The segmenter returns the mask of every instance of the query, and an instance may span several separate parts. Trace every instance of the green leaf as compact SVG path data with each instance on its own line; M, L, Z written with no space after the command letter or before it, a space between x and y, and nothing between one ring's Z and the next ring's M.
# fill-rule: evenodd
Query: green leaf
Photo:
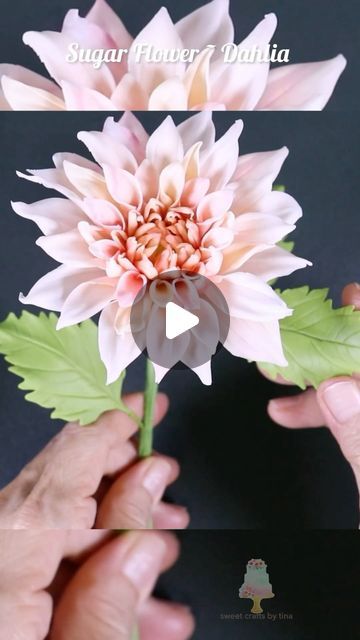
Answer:
M295 243L294 241L289 241L285 240L278 242L276 245L283 249L290 252L294 251Z
M274 185L273 186L273 191L284 192L285 192L286 187L284 186L286 185L279 185L281 184L277 185L276 184Z
M26 394L26 399L43 407L53 409L51 418L69 421L78 421L83 425L94 422L104 411L118 409L129 412L121 400L121 392L125 371L115 383L106 386L106 372L98 351L96 324L91 320L57 331L56 326L58 318L54 313L46 314L41 312L38 316L25 311L19 318L12 313L0 324L0 353L5 354L5 360L11 365L8 370L24 379L18 387L31 393Z
M307 287L302 287L278 292L289 308L294 309L293 315L280 320L281 335L285 356L288 362L288 367L281 367L265 363L258 363L274 380L279 375L303 389L308 385L318 387L321 382L333 377L343 375L351 375L360 371L360 312L350 306L333 309L331 300L327 299L328 289L311 290Z

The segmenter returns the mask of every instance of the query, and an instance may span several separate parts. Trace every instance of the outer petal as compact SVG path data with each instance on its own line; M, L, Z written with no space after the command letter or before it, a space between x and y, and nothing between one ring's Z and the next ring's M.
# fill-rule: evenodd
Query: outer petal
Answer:
M267 249L252 256L243 264L242 269L257 276L266 282L276 278L288 275L299 269L312 265L308 260L298 257L279 247L273 247Z
M114 142L124 145L131 151L138 162L141 162L145 156L146 146L149 136L136 116L130 112L126 112L117 123L113 117L108 117L104 124L103 133L111 137Z
M183 159L184 151L181 137L171 117L169 115L149 138L146 149L146 156L154 166L159 173L169 164L173 162L181 162Z
M232 21L229 14L229 0L214 0L192 12L175 24L176 29L185 47L190 49L197 48L201 50L205 48L208 44L212 44L216 46L217 55L221 55L221 47L226 43L233 42L234 36L234 29Z
M20 82L30 87L36 88L52 94L61 100L61 91L54 82L43 77L42 76L19 65L7 64L0 64L0 79L4 76ZM10 110L11 108L1 90L0 91L0 110Z
M235 190L235 196L233 206L233 210L235 214L256 210L256 206L260 199L270 193L272 189L273 183L279 172L289 152L288 147L284 147L279 150L248 154L242 156L238 159L236 171L232 177L232 185Z
M222 189L229 181L235 170L239 153L238 139L243 129L243 122L239 119L232 126L209 150L203 153L201 159L201 176L210 178L210 185L212 190Z
M66 265L62 265L41 278L32 288L27 296L20 294L19 299L22 303L36 306L55 311L60 311L66 299L74 289L81 284L103 276L103 272L99 269L85 269Z
M88 246L77 229L72 229L58 234L47 236L42 236L37 240L36 244L42 248L47 254L60 263L77 265L81 267L94 267L98 266L96 261L89 251Z
M200 379L203 384L209 386L212 384L211 360L206 363L198 367L192 369Z
M159 85L154 89L150 96L148 107L148 111L162 111L166 110L177 111L175 110L186 111L188 108L188 99L186 89L182 81L178 78L170 78Z
M112 37L112 39L116 42L117 48L129 48L133 39L116 13L112 9L105 0L95 0L94 4L86 16L87 20L96 24Z
M245 245L254 244L267 244L271 245L275 244L295 229L295 225L289 225L277 217L270 214L260 213L246 213L237 217L235 223L236 240L244 242Z
M83 283L77 286L70 294L67 298L61 310L61 314L57 324L58 329L73 325L88 319L103 309L114 297L116 281L106 277L101 277Z
M103 132L95 131L83 131L78 133L77 137L85 144L95 159L98 164L106 164L119 167L128 171L135 172L138 166L136 159L130 150L123 144L119 143L109 135Z
M214 144L215 140L215 127L212 118L212 111L203 111L184 120L177 128L183 142L184 150L186 152L196 143L200 141L202 142L202 150L203 152Z
M143 110L147 110L148 106L148 97L141 83L135 78L131 74L127 73L123 77L112 94L111 99L115 109L120 110L132 110L136 111Z
M65 105L64 101L53 94L45 90L33 87L6 76L3 76L1 82L4 96L7 102L14 111L61 111L65 110Z
M265 212L269 212L289 224L294 224L302 215L302 210L298 202L290 195L284 192L272 191L259 200L256 205L258 211Z
M97 90L81 86L77 86L74 82L61 81L61 85L67 110L72 111L107 111L116 109L114 103L107 97Z
M22 217L32 220L36 223L44 235L50 235L64 232L75 228L80 220L86 220L84 213L72 202L64 198L49 198L31 204L27 204L22 202L12 202L12 207L15 212Z
M183 49L184 47L166 8L162 7L154 17L139 34L134 41L130 49L128 56L128 68L130 73L139 83L147 93L151 93L157 85L169 78L176 76L181 77L185 71L185 63L178 62L170 63L163 62L155 63L148 63L136 61L136 53L137 47L144 45L147 47L153 45L154 47L162 50L167 49Z
M226 63L220 58L211 68L211 100L224 102L228 110L253 110L264 92L269 74L269 63L262 62L246 63L237 62L231 63ZM277 27L277 19L274 13L267 15L244 41L238 45L238 50L251 50L255 45L262 53L269 43Z
M279 322L276 320L265 322L256 322L235 318L231 318L229 332L227 339L224 344L225 348L235 356L242 357L254 361L259 361L268 362L282 366L288 366L283 351L279 327Z
M316 62L282 66L270 71L267 87L256 109L281 110L320 110L324 108L331 96L337 82L347 63L343 55L339 55L332 59L321 62Z
M274 292L272 288L250 273L234 273L229 275L224 276L217 285L224 296L227 302L231 316L247 320L258 321L267 321L282 318L292 314L280 297Z
M70 182L62 168L50 168L52 169L36 170L28 170L30 175L18 171L16 172L17 176L38 184L40 184L47 188L56 190L57 191L68 198L73 202L80 207L82 200L79 193Z
M59 85L64 80L79 86L97 90L106 95L110 95L116 86L112 75L109 69L104 65L99 69L95 69L91 63L83 63L79 62L71 63L67 62L66 59L69 47L73 41L72 37L63 33L49 31L37 32L34 31L23 34L23 42L31 47L45 65L49 73L56 81Z
M107 383L110 384L118 379L119 375L125 370L127 366L139 356L141 352L135 342L129 329L125 329L119 333L116 332L115 327L116 318L119 307L118 303L114 303L106 306L100 315L98 332L99 342L99 347L101 358L107 370ZM124 310L124 318L127 319L127 324L129 324L130 310Z

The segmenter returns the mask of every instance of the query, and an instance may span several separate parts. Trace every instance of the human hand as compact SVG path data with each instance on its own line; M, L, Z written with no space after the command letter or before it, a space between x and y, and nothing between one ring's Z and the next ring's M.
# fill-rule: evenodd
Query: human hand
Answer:
M146 529L151 521L156 529L181 529L188 525L189 517L185 508L164 503L161 499L167 486L177 479L179 472L179 465L173 458L157 455L138 462L136 445L134 438L138 426L126 415L117 410L104 414L95 424L84 427L70 422L49 443L22 471L13 481L0 492L0 528L17 529L49 529L54 528L77 529L87 528L122 529ZM143 394L133 394L123 399L128 407L138 415L142 414ZM167 410L168 401L165 395L158 393L155 410L155 425L163 418Z
M0 531L0 605L1 637L7 640L91 640L130 640L135 623L139 622L141 640L186 640L193 634L194 620L188 608L181 605L160 601L150 596L160 574L172 566L178 557L179 547L176 538L170 534L148 531L130 532L115 537L104 531L78 531L51 530L47 531Z
M280 425L290 428L317 427L326 425L331 431L338 443L345 457L350 464L354 473L359 491L360 493L360 361L359 364L359 374L352 377L341 376L323 382L317 390L310 388L303 392L294 396L279 398L270 401L268 411L271 418ZM360 286L356 284L349 284L343 289L342 300L344 305L353 305L360 310ZM279 379L279 383L286 383Z

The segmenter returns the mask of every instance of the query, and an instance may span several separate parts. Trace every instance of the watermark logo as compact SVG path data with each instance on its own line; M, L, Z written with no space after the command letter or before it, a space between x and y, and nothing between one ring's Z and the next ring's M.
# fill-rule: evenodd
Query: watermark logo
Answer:
M264 600L272 598L276 595L273 592L269 579L266 563L261 559L251 559L247 564L246 571L243 584L239 590L239 598L248 599L252 600L253 604L251 609L251 613L256 614L264 613L260 603Z

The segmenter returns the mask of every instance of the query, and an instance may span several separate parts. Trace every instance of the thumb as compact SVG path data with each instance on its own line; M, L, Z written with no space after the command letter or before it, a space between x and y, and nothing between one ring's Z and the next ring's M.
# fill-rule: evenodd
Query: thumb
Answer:
M329 380L321 384L318 390L318 400L328 426L336 439L345 457L351 465L360 491L360 381L356 381L355 379L342 377Z
M172 539L153 532L130 532L115 538L89 558L82 566L68 585L55 611L52 631L50 635L51 640L115 640L130 640L139 608L149 596L160 573L175 561L178 550Z

